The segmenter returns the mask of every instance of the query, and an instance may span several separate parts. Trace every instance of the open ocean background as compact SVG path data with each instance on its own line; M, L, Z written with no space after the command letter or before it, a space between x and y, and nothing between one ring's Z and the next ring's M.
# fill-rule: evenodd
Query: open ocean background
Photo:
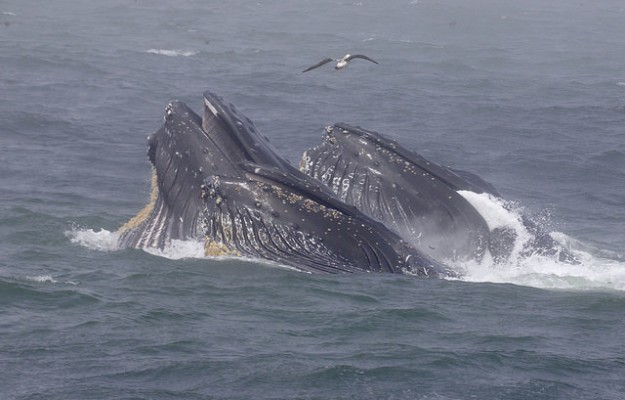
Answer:
M621 0L575 1L416 0L362 1L83 1L1 0L0 9L0 399L625 399L625 3ZM384 275L313 276L254 262L194 258L194 246L173 248L160 255L115 248L113 231L145 205L149 192L150 167L146 157L146 137L160 126L167 101L178 98L199 112L206 88L234 103L296 165L303 150L320 143L323 126L341 121L381 132L439 163L474 172L495 185L503 196L537 217L584 261L572 267L541 258L497 266L469 266L465 278L456 281ZM340 74L329 65L302 75L300 71L323 58L349 53L363 53L381 62L379 66L358 59Z

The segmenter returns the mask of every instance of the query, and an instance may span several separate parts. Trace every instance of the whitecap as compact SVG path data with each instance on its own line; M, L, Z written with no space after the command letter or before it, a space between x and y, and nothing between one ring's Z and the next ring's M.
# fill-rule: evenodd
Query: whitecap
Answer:
M149 49L145 51L148 53L167 56L171 57L175 57L180 56L187 57L196 55L199 52L195 51L188 50L166 49Z
M6 11L5 11L1 14L9 16L16 16L16 14L12 12Z
M80 245L93 250L106 251L115 251L120 249L118 242L119 236L118 232L113 232L103 229L96 231L92 229L73 228L72 230L65 232L66 237L68 237L72 243Z
M24 279L31 281L39 283L57 283L57 282L51 275L47 274L43 275L31 276L28 276Z

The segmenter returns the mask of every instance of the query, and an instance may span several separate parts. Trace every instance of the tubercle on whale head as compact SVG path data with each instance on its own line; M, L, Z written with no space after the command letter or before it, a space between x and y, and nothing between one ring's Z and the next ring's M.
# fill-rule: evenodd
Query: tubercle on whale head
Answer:
M365 131L358 127L354 127L342 122L338 122L333 125L329 125L324 128L324 134L322 138L326 142L334 146L338 145L341 141L341 137L349 137L353 135L356 137L361 137L371 141L372 138L370 132Z
M175 112L180 111L181 107L180 102L176 100L170 100L165 108L163 116L163 122L165 126L170 125L173 121ZM156 165L156 154L158 146L158 132L151 134L147 137L148 146L147 155L148 159L154 168Z
M218 175L211 175L206 177L204 181L200 187L200 195L201 199L206 200L212 198L216 198L218 189L219 189L220 179Z
M337 142L334 133L334 129L335 130L333 125L329 125L324 128L324 133L322 137L322 140L326 143L333 146L337 144Z

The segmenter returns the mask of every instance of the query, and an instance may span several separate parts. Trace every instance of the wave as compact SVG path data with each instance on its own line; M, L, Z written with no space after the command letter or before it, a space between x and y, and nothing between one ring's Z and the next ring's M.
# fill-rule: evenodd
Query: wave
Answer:
M196 55L199 53L196 51L189 50L167 49L149 49L145 51L147 53L172 57L176 57L180 56L187 57Z

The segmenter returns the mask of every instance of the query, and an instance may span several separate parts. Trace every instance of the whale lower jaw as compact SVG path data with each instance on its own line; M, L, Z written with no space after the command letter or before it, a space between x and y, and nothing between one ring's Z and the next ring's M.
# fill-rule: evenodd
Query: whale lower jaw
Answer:
M183 218L179 212L173 210L160 192L157 174L153 170L150 199L145 207L118 230L119 237L118 242L119 246L141 249L162 249L170 245L173 240L200 240L203 236L202 219L202 209L197 209L194 213L188 212L181 214L189 217Z

